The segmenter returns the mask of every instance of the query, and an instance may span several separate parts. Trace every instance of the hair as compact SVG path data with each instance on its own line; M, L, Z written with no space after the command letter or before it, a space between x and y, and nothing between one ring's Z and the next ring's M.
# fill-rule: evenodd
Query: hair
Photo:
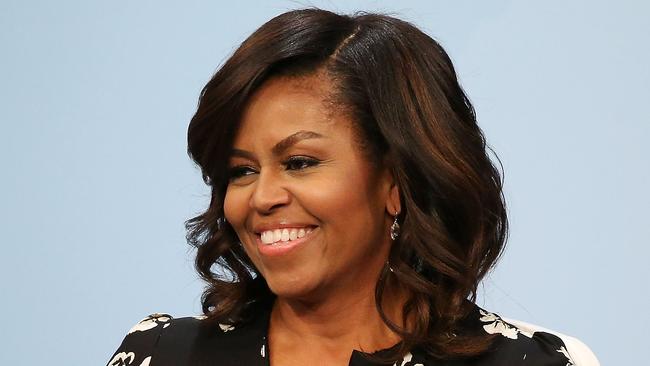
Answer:
M392 271L384 270L376 283L376 306L385 323L402 338L401 346L387 357L395 360L416 346L438 359L474 356L488 350L492 337L481 332L463 331L462 324L476 300L477 286L502 253L507 237L507 217L500 173L490 159L484 135L477 124L474 109L459 83L450 58L437 42L410 23L387 15L368 13L342 15L319 9L312 8L286 12L270 20L249 36L213 76L201 92L197 110L188 128L188 153L200 168L204 182L211 187L211 201L206 211L186 222L188 242L197 248L195 267L207 285L202 297L203 310L208 324L245 322L251 315L251 304L272 301L273 295L244 251L234 230L224 219L224 199L228 181L227 162L243 109L256 89L270 77L302 77L324 72L333 85L333 99L351 114L360 145L371 162L388 161L399 189L402 210L399 216L402 235L392 244L389 256ZM382 308L382 300L390 283L407 290L409 297L402 310L404 319L412 319L412 326L402 327L390 321Z

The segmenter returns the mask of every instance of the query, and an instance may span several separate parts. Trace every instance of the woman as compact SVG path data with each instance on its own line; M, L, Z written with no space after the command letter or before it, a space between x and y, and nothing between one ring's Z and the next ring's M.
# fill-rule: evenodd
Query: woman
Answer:
M551 333L513 325L474 305L477 285L501 254L506 239L507 223L500 176L487 155L484 136L477 125L472 106L459 85L451 62L439 44L407 22L379 14L344 16L317 9L290 11L269 21L250 36L205 86L188 132L188 151L213 193L208 211L188 221L188 240L197 247L196 267L208 286L202 298L204 316L174 319L167 314L153 314L134 326L108 365L395 365L575 365L565 341Z

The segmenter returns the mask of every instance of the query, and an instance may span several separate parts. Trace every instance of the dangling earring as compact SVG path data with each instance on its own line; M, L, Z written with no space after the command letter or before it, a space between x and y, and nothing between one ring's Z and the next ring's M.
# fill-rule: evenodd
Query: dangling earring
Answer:
M394 217L394 221L390 229L390 236L393 241L397 239L397 238L400 234L400 227L398 223L398 213L400 213L396 211Z
M225 221L226 223L225 217L221 217L217 218L217 230L221 230L225 225Z

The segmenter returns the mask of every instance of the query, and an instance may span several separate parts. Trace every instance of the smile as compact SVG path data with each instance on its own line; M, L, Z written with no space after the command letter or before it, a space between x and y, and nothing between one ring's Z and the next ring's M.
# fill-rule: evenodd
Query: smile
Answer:
M261 255L270 257L284 255L303 245L311 238L318 227L316 226L308 226L310 227L282 228L283 229L266 230L257 235L257 246L258 250Z
M314 229L311 227L302 227L298 228L287 228L263 231L260 235L261 242L268 245L280 242L284 242L293 241L300 238L304 237L310 233Z

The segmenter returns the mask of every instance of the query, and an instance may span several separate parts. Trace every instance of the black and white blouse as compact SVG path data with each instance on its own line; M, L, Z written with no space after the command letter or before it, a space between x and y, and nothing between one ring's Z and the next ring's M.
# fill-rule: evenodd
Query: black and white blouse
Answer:
M269 366L267 334L270 311L266 311L242 326L220 324L218 328L202 326L201 317L191 317L175 318L167 314L158 313L152 314L136 324L128 333L106 366ZM432 359L423 352L414 349L393 366L551 366L597 366L598 362L589 349L578 340L546 330L541 330L523 322L505 320L493 313L488 312L476 306L474 318L477 327L488 333L497 335L490 351L481 356L468 360L441 361ZM349 366L372 366L379 365L367 359L361 351L352 350Z

